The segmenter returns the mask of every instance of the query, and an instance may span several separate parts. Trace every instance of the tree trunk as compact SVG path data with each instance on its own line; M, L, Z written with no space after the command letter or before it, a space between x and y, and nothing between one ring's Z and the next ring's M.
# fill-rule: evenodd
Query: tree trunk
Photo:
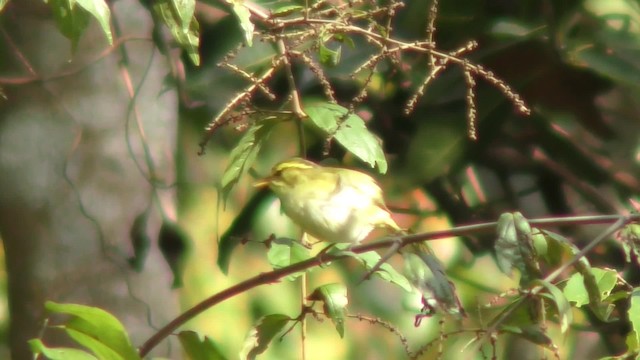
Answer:
M166 59L157 53L151 38L152 23L149 13L135 0L113 1L112 15L117 21L120 33L114 33L115 37L130 36L143 37L148 40L129 41L105 54L109 47L101 30L94 19L82 37L74 54L68 40L62 36L43 1L9 1L2 14L0 84L8 99L0 99L0 231L4 244L7 268L10 316L10 345L13 359L26 359L31 357L26 341L40 335L45 317L43 304L48 300L97 306L111 312L122 321L131 335L134 344L138 345L154 332L153 326L160 326L176 315L178 308L177 295L171 292L171 275L158 250L156 240L161 221L158 208L173 216L174 190L158 189L155 199L143 150L143 141L149 146L157 180L170 185L175 177L173 159L177 111L177 100L175 91L162 92L163 78L170 70ZM152 241L151 251L142 272L133 272L126 260L133 253L129 233L135 217L150 207L151 211L147 229ZM136 99L135 110L131 110L124 68L128 71L134 87L143 82ZM63 344L61 332L51 329L44 333L44 341L50 345ZM169 356L168 347L159 348L155 354ZM138 130L135 113L139 114L144 136Z

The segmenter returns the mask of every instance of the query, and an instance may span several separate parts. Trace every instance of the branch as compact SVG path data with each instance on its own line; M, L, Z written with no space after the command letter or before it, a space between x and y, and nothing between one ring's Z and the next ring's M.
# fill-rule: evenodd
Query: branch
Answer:
M349 255L334 255L322 253L314 257L270 272L259 274L219 292L200 302L177 317L166 325L144 343L139 349L140 356L144 357L164 339L185 323L206 310L234 296L258 286L273 283L286 276L329 262L344 259ZM627 216L617 215L585 216L535 219L528 221L533 226L544 228L570 225L623 224L640 220L640 213ZM497 222L484 223L462 226L449 229L403 236L399 238L402 247L407 245L424 241L491 232L495 229ZM387 248L398 242L398 237L391 237L366 244L355 246L349 250L354 253L359 254L379 249ZM582 256L594 246L592 243L578 254ZM608 234L608 231L602 234Z

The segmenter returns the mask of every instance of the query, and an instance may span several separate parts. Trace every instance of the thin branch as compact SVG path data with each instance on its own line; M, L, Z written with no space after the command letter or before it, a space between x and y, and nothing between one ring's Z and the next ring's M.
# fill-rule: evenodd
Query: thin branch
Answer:
M219 292L205 299L180 315L166 325L144 343L139 349L140 356L144 357L164 339L185 323L204 311L226 300L255 287L273 283L284 277L306 269L349 257L349 255L334 255L323 253L312 258L269 272L259 274ZM366 244L355 246L349 250L354 253L359 254L379 249L387 248L401 240L403 246L424 241L491 232L495 230L496 222L485 223L462 226L449 229L396 237L387 238ZM585 216L535 219L529 220L530 225L545 228L570 225L603 224L615 223L616 229L622 224L640 220L640 214L635 214L624 217L620 215ZM578 255L582 256L595 245L590 245L587 251L583 249ZM609 231L603 233L601 237L606 237Z

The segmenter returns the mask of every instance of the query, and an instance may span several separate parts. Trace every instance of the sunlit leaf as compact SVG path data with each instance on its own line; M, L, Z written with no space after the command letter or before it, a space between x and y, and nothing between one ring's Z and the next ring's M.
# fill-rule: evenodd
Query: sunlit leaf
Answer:
M95 18L101 26L102 30L106 37L109 44L112 45L113 41L112 33L110 27L110 17L111 15L110 10L105 0L75 0L79 6L80 6Z
M280 314L273 314L262 317L258 322L257 325L250 330L246 339L245 340L240 356L240 360L250 360L254 359L268 348L269 344L273 339L292 319L288 316Z
M95 339L109 348L126 360L132 360L139 359L136 349L132 345L124 326L112 315L105 311L99 308L73 304L60 304L49 301L44 305L49 313L67 314L73 317L62 325L67 329L71 329Z
M593 286L584 282L584 276L579 273L575 273L568 280L563 290L565 295L569 301L575 302L576 306L580 307L591 302L590 301L586 286ZM597 287L594 291L601 295L599 301L606 299L613 289L617 282L617 272L611 269L591 268L591 270L596 280L595 284Z
M328 103L314 103L304 106L304 110L313 124L319 129L323 131L326 136L332 136L348 151L352 153L372 167L377 166L380 173L386 173L387 169L387 164L380 140L367 129L363 119L352 113L350 115L348 109L336 104Z
M324 313L332 320L341 338L344 338L345 309L348 304L347 289L343 284L333 283L331 284L327 284L316 288L308 298L309 300L322 301Z
M52 348L48 347L39 339L34 339L27 341L30 347L32 352L37 355L41 354L48 359L53 360L96 360L97 358L85 351L77 349L72 348L60 347Z
M253 164L259 151L270 135L277 121L266 119L265 120L254 123L245 133L238 143L232 150L229 156L229 163L222 176L221 184L222 186L222 195L224 199L227 196L233 187L238 181L248 170Z
M244 34L245 42L248 46L252 46L253 33L254 29L254 25L251 21L251 14L244 4L244 1L240 0L232 0L232 9L234 13L238 19Z
M274 269L278 269L296 263L309 259L311 256L310 249L304 246L297 240L279 238L272 241L267 255L269 262ZM301 272L288 276L286 280L293 280L302 274Z
M183 26L183 20L180 14L175 11L175 6L171 0L158 0L153 3L154 12L159 16L162 21L169 29L173 37L179 45L187 54L193 63L196 65L200 65L199 44L199 24L195 16L192 16L187 28Z
M103 360L123 360L124 358L117 353L106 345L97 339L84 333L75 330L70 328L65 328L66 333L77 343L83 346L88 349L95 354L98 359Z

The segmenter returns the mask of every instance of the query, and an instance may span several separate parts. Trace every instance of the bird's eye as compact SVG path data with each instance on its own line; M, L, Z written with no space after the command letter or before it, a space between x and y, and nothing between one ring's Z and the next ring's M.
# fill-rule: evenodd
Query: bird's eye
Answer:
M279 170L274 171L272 175L274 177L280 177L282 174L282 169L277 169Z

